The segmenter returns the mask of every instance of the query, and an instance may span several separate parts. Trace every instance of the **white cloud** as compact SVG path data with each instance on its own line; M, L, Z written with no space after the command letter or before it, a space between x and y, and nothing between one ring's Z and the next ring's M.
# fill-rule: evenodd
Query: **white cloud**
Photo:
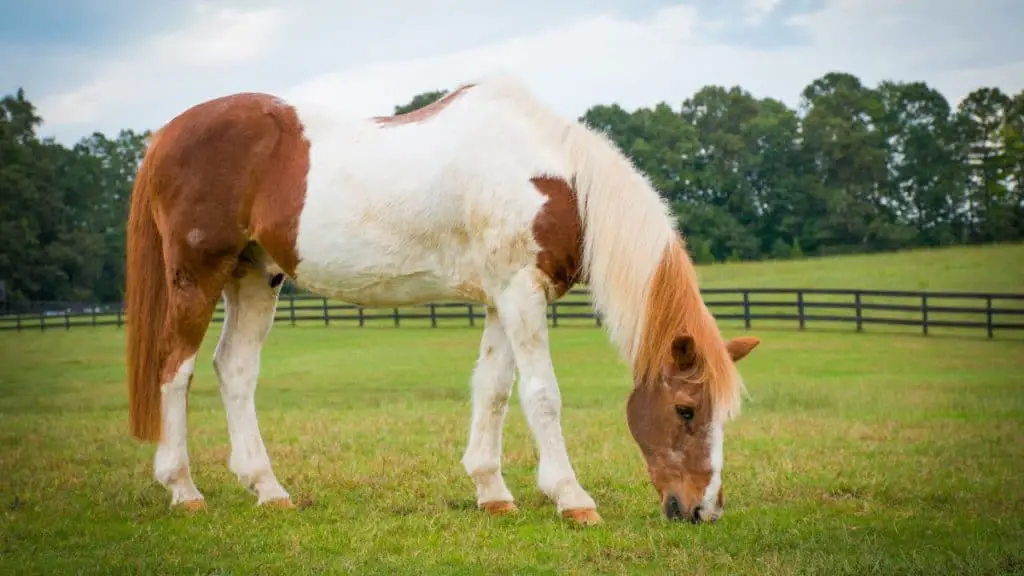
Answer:
M286 14L277 9L265 9L247 12L215 7L207 4L200 4L196 9L198 21L191 27L159 37L152 43L152 52L157 55L159 60L168 64L197 67L225 66L248 61L266 54L275 42Z
M418 92L448 87L500 69L518 74L562 113L576 117L592 104L617 102L629 109L665 100L675 107L705 84L739 85L759 96L772 96L794 107L805 84L830 71L847 71L871 85L885 79L926 81L942 91L954 104L974 88L989 84L1013 93L1024 88L1024 50L1002 51L1000 61L992 57L984 25L1000 16L973 13L971 26L956 27L968 18L957 0L831 0L822 10L790 19L788 24L810 40L804 44L759 48L711 40L707 31L731 25L740 29L778 9L780 0L748 0L734 22L708 20L693 6L668 7L642 20L600 13L542 20L529 11L538 5L524 0L514 7L493 8L492 21L453 6L450 18L418 12L386 21L378 13L352 13L346 2L320 11L302 7L241 11L206 7L193 24L125 51L127 56L100 65L91 81L43 100L39 107L48 129L68 140L94 129L113 132L122 127L153 128L199 100L235 91L267 90L300 100L316 100L362 115L386 113ZM502 18L526 25L498 27Z
M138 47L129 47L125 52L126 56L97 64L93 78L81 86L43 98L39 106L47 126L76 125L109 126L123 106L147 102L162 92L178 90L185 83L201 79L202 74L251 61L266 53L274 43L276 36L275 25L283 22L284 15L273 9L244 12L200 4L195 7L195 20L187 27L154 37ZM162 122L154 117L154 123Z
M748 13L744 19L745 23L752 25L759 24L781 4L781 0L747 0Z

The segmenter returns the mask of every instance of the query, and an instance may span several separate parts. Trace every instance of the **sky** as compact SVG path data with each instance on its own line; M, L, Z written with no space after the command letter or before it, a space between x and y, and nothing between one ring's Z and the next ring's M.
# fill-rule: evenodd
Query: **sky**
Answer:
M796 108L804 86L830 71L850 72L870 86L884 80L926 81L955 105L974 88L992 85L1012 94L1024 90L1024 43L1015 40L1024 21L1024 3L1019 0L695 0L680 2L653 0L295 0L274 2L267 0L36 0L5 5L0 23L0 88L8 95L22 87L44 120L39 133L69 144L96 131L113 136L121 129L152 130L199 101L239 91L267 91L294 101L328 104L358 115L388 114L420 92L448 88L493 72L515 73L560 113L576 118L592 105L617 103L629 110L666 101L675 109L704 85L741 86L757 97L775 97Z

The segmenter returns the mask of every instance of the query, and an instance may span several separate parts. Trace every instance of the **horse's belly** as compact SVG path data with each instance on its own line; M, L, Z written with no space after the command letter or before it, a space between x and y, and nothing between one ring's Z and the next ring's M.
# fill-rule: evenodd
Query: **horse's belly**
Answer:
M365 306L395 306L412 305L441 300L465 300L486 303L487 297L473 265L467 258L467 252L450 246L444 247L406 243L382 245L365 238L348 237L319 243L320 250L308 252L298 266L296 284L322 295Z
M457 296L444 279L433 274L414 274L410 275L381 277L354 283L355 278L337 278L334 282L321 280L314 290L322 295L339 299L362 306L400 306L413 305L431 301L446 300Z

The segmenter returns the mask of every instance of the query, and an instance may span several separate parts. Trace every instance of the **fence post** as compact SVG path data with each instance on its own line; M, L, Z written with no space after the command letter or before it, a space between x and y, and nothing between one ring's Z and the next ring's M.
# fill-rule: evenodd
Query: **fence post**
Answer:
M927 336L929 331L928 326L928 298L927 294L922 294L921 306L922 314L922 325L923 335Z
M855 304L856 326L857 332L861 332L863 323L862 322L862 310L861 306L862 302L862 298L861 291L857 290L855 293Z
M602 318L600 312L594 309L593 313L592 313L595 319L596 324L597 328L602 326Z
M746 331L751 328L751 317L749 295L749 290L743 290L744 323Z
M358 312L358 324L361 329L365 326L365 312L364 307L360 306L357 308Z
M805 317L804 298L804 294L802 290L798 290L797 295L798 316L799 322L799 328L801 331L805 329Z
M393 317L394 325L396 328L400 326L400 319L399 310L396 306L396 308L393 308Z
M323 315L324 325L328 327L330 319L329 315L328 302L327 298L322 298L323 306Z
M993 324L993 319L992 296L987 294L986 299L986 318L987 334L989 339L992 339L994 335Z
M22 326L21 322L20 313L16 313L15 318L16 316L16 327L17 331L21 331L22 330Z
M434 303L429 303L431 325L432 329L437 327L436 306Z
M475 322L473 305L471 304L467 304L468 314L469 320L469 324L471 327L475 326Z
M296 326L295 305L295 301L294 294L289 294L289 310L290 322L292 326Z

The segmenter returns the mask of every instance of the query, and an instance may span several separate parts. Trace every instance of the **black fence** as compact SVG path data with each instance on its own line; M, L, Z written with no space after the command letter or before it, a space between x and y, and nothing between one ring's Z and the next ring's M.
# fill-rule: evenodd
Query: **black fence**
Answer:
M1024 331L1024 294L823 289L760 288L739 289L708 288L702 291L710 310L723 325L740 321L745 329L761 326L792 326L802 330L811 325L836 324L847 325L859 332L870 326L891 326L910 327L926 335L935 330L944 328L984 333L991 339L998 332ZM278 304L275 321L292 325L318 323L328 326L413 325L434 327L456 325L474 326L484 318L484 308L479 305L457 302L442 302L402 308L366 308L330 299L307 295L283 295ZM33 303L20 309L0 314L0 330L31 330L70 329L74 327L123 326L128 320L120 304ZM600 315L594 312L587 289L577 289L549 306L548 317L551 325L601 325ZM214 316L214 322L223 322L223 306L221 302Z

